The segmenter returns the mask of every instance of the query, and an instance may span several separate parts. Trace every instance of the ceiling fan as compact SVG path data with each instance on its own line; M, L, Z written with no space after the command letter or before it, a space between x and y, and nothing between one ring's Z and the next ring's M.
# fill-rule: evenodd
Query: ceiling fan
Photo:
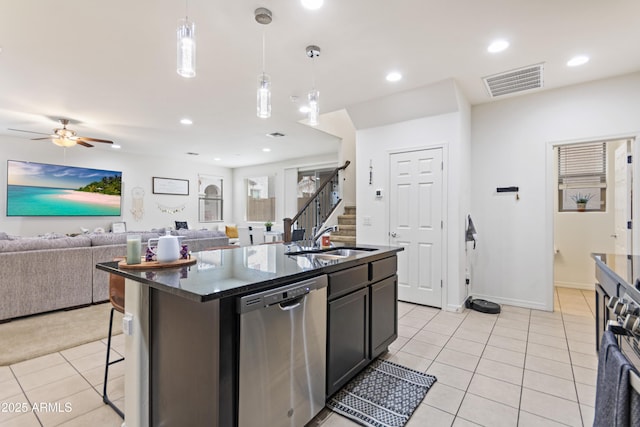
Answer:
M90 148L94 146L87 141L103 143L113 144L113 141L81 136L77 136L77 132L67 128L69 121L68 119L58 119L63 128L55 128L53 134L47 134L43 133L10 128L9 130L23 132L47 135L47 137L32 138L32 140L50 140L57 145L65 148L74 146L77 144Z

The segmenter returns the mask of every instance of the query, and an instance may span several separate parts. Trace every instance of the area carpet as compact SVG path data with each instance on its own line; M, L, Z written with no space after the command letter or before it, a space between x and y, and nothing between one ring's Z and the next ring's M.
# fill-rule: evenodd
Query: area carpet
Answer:
M0 366L8 365L40 356L74 347L82 344L106 338L108 334L110 303L102 303L81 308L26 317L0 324ZM122 332L121 323L122 315L115 311L114 320L114 335Z
M377 359L333 396L326 405L332 410L364 426L381 427L401 427L405 425L430 388L437 381L436 377L381 359Z

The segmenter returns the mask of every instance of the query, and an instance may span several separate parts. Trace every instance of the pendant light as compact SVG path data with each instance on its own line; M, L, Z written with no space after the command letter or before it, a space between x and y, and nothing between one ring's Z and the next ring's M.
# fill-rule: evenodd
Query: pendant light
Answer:
M188 20L188 2L187 0L185 18L178 21L177 36L177 73L184 78L193 78L196 74L196 50L195 27L195 23Z
M271 81L270 76L265 73L265 33L263 30L262 39L262 73L258 76L257 97L257 116L260 118L269 118L271 115ZM256 22L263 25L268 25L272 20L272 16L271 11L265 8L257 8L254 13Z
M317 126L319 122L319 91L315 87L315 79L314 74L312 68L312 88L308 94L308 109L309 107L308 116L308 121L309 125L313 126ZM309 45L311 46L307 46L306 51L307 56L313 60L316 56L317 58L320 54L320 47L313 45Z

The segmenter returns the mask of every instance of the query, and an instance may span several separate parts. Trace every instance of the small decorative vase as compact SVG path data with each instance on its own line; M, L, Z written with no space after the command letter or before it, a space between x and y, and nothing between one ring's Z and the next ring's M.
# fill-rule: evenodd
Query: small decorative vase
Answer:
M272 227L270 226L266 226L266 231L269 232L270 232Z
M584 212L586 209L586 203L576 203L577 207L577 211L582 212Z

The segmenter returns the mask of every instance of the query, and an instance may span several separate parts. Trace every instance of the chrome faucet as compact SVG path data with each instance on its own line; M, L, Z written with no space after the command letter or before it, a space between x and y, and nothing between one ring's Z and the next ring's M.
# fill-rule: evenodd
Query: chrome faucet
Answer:
M324 233L331 231L335 231L334 232L338 230L338 225L334 225L332 226L327 227L318 233L314 235L313 240L313 246L314 248L318 248L320 247L319 243L318 243ZM315 232L316 228L314 227L313 231ZM331 243L332 248L333 247L333 243Z

